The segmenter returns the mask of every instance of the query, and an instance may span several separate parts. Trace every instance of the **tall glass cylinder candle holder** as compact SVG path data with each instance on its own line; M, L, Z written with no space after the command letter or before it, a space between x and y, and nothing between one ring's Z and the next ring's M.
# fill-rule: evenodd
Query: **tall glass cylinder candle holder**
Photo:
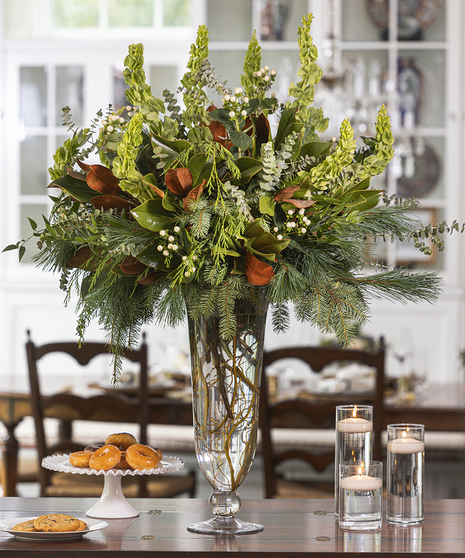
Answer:
M339 498L340 505L339 524L340 529L355 530L380 530L382 523L382 495L383 463L378 461L371 461L370 463L358 462L350 462L340 463Z
M356 461L362 461L367 464L371 461L372 445L373 417L373 407L369 405L342 405L336 407L336 432L335 455L335 513L336 519L339 515L339 464L343 462Z
M407 525L422 523L424 516L423 504L424 436L425 429L424 425L403 423L405 424L393 424L387 426L387 521L394 524Z

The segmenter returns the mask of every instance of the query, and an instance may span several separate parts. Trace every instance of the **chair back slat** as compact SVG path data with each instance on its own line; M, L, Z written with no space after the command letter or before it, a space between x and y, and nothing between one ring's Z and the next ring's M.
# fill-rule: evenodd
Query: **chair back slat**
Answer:
M75 420L85 420L138 423L140 431L139 436L140 443L147 444L148 411L147 348L144 333L140 348L133 350L125 348L122 356L135 363L139 363L139 389L135 398L119 394L108 393L90 397L81 397L71 393L57 393L49 397L43 396L40 387L38 361L47 354L56 353L65 353L72 357L82 366L88 365L97 355L108 354L109 348L106 343L88 342L79 347L77 343L67 342L56 342L37 346L32 342L29 330L26 349L31 391L31 401L36 433L39 464L39 478L41 489L41 496L45 496L46 488L49 484L52 473L40 466L43 458L53 453L75 451L84 447L75 443L67 434L54 445L47 444L44 426L44 418L51 417L66 418L70 423ZM139 496L146 496L146 480L143 475L140 479Z
M261 386L260 407L260 425L262 436L262 449L264 465L265 497L270 498L277 494L277 478L276 466L288 459L300 459L310 464L318 471L323 471L335 458L334 452L313 452L302 448L288 449L280 453L273 445L271 431L272 427L291 428L335 428L335 406L345 404L373 404L373 459L381 460L381 435L383 423L383 404L385 351L383 338L381 338L376 351L370 352L361 350L326 347L289 347L263 352L263 378ZM346 363L356 362L375 369L375 386L373 392L357 396L341 393L329 401L325 398L310 400L300 398L271 402L268 391L267 372L270 365L282 359L297 359L307 364L313 372L320 373L327 365L335 362Z

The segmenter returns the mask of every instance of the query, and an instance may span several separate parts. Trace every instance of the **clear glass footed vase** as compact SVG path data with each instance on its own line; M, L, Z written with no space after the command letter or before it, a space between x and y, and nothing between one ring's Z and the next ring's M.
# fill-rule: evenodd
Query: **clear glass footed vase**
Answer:
M197 319L189 318L189 330L192 370L193 410L196 456L203 474L214 490L209 502L214 517L210 520L188 526L189 531L210 534L239 534L263 531L263 526L238 520L235 516L242 505L237 490L246 477L252 465L255 453L258 427L259 398L267 305L258 296L256 305L249 300L236 302L235 315L237 322L236 332L231 338L225 339L220 334L222 316L201 317Z

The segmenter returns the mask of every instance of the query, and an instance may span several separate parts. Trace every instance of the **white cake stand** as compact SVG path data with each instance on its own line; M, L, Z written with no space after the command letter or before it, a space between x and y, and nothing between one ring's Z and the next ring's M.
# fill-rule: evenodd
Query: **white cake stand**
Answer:
M184 462L178 458L165 455L155 468L140 470L127 469L123 470L119 469L111 469L108 471L99 471L91 469L87 467L78 467L72 466L69 462L69 454L63 455L54 455L43 458L42 467L54 471L74 474L87 475L104 475L104 485L102 495L95 505L86 512L87 516L95 518L110 519L119 519L135 517L139 516L139 512L132 507L126 499L122 491L121 482L123 476L134 476L160 474L164 474L178 471L184 468Z

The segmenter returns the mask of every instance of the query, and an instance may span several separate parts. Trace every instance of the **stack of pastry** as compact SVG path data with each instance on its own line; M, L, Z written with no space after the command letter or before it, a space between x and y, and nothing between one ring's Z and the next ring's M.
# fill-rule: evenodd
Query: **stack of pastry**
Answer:
M77 467L88 467L95 470L101 470L106 471L113 468L120 469L132 469L141 470L155 468L162 458L162 453L160 449L141 444L138 444L136 439L132 434L126 433L115 433L107 437L104 444L96 444L87 446L84 450L71 453L69 457L70 464Z

